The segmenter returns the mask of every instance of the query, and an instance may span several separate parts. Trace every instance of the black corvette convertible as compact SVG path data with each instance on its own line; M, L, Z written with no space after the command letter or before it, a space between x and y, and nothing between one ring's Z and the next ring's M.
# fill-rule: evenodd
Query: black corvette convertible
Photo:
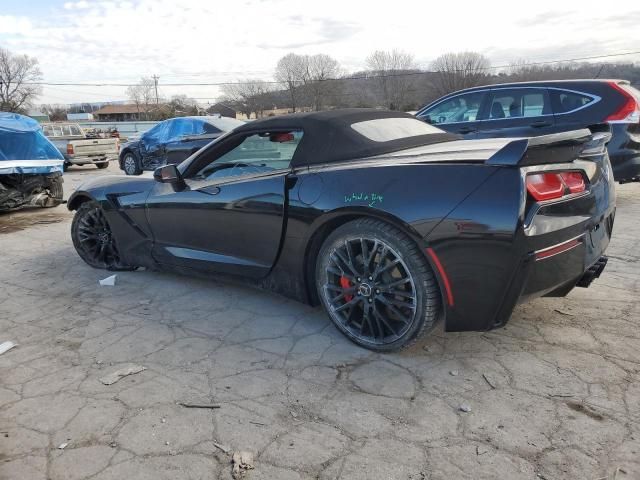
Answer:
M486 330L506 324L516 303L537 296L564 296L576 286L588 286L603 270L615 212L615 196L610 165L605 146L609 135L583 130L532 139L462 140L410 116L395 112L355 109L274 117L248 123L223 136L179 164L157 168L153 177L100 177L82 186L69 198L68 207L76 212L72 226L72 240L80 256L93 267L117 270L140 266L190 273L235 275L298 300L324 306L335 325L354 342L375 350L390 350L405 346L427 332L441 316L447 331Z

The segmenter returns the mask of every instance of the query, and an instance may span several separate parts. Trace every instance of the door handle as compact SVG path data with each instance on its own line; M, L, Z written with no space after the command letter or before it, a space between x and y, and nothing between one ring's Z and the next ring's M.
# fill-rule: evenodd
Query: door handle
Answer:
M470 127L463 127L457 131L461 134L465 134L475 132L478 130Z
M212 185L212 186L203 187L199 189L198 190L198 191L211 195L216 195L220 192L220 188Z
M544 121L537 121L530 124L531 127L535 128L539 128L551 126L551 123L543 120Z

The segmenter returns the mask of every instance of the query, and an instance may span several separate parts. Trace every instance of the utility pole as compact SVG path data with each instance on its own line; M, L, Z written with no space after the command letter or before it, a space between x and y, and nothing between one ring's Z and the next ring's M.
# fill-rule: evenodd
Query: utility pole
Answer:
M156 106L160 105L159 104L158 90L158 86L159 76L158 76L154 74L152 77L153 81L154 79L155 94L156 102Z

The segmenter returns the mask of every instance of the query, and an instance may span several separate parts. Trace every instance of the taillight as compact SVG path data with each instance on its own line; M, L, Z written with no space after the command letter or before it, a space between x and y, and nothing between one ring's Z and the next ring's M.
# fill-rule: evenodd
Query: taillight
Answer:
M569 190L570 193L579 193L585 191L586 185L584 177L582 173L577 171L571 171L567 172L563 172L558 174L561 179Z
M67 154L74 154L74 146L72 144L68 143L66 149Z
M561 172L544 172L531 174L526 177L526 185L528 193L537 201L545 201L559 199L568 195L585 192L587 184L583 173L579 171L563 171Z
M609 85L624 96L625 100L622 106L612 114L605 118L606 122L635 123L640 122L640 107L634 96L633 96L623 88L615 82L608 82Z

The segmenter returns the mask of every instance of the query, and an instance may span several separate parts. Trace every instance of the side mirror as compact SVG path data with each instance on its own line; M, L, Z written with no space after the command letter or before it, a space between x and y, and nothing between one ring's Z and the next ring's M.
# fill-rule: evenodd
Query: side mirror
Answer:
M154 180L161 183L167 183L173 185L175 190L177 191L181 190L185 187L185 183L180 172L175 164L169 164L164 166L156 168L154 171Z
M420 119L429 124L433 124L433 122L429 114L424 116L420 117Z

